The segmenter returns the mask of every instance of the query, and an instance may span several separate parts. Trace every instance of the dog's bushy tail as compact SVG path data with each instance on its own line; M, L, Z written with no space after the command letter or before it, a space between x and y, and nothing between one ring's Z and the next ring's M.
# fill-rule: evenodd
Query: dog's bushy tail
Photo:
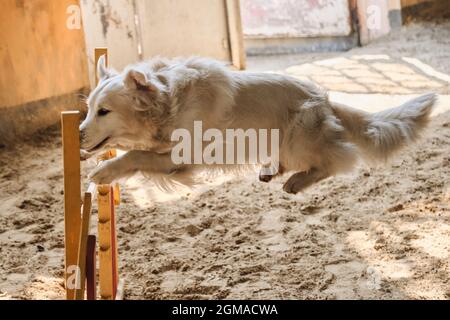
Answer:
M419 136L421 131L428 124L431 112L437 98L436 94L430 93L411 100L398 107L371 114L342 105L338 104L332 103L332 109L337 118L339 118L348 134L351 141L358 146L362 154L363 158L369 161L385 161L402 147L416 140Z

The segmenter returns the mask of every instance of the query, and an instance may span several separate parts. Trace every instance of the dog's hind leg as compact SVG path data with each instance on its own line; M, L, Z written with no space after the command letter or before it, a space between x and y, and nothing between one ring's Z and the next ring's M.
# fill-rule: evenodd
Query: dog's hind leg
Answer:
M295 194L310 186L315 183L320 181L330 176L325 172L318 169L313 168L308 171L298 172L292 175L286 182L283 187L283 190L288 193Z

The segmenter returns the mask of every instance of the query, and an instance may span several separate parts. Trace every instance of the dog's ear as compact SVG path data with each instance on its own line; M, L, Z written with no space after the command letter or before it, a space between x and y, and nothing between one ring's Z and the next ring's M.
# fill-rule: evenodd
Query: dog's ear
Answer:
M117 72L111 69L108 69L106 66L106 56L104 55L102 55L99 59L97 63L97 75L99 80L101 80L109 78L117 74Z
M146 91L150 93L157 94L159 93L159 89L156 84L152 83L143 72L136 70L129 70L126 75L124 81L125 87L129 89L139 90Z

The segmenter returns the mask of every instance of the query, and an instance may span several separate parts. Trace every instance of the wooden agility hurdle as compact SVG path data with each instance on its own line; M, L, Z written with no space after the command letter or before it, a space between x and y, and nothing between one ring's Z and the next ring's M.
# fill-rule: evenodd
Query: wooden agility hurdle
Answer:
M98 213L98 273L99 279L98 283L100 299L119 300L123 295L123 280L118 277L118 255L115 210L115 206L119 205L120 201L119 185L99 185L90 183L81 199L81 191L80 137L79 133L80 111L69 111L61 113L63 150L64 180L64 207L65 229L65 277L66 299L71 300L97 300L97 238L91 231L91 212L95 198L97 199ZM110 150L97 158L98 163L116 157L116 150ZM97 48L95 52L95 66L102 55L108 57L106 48ZM99 81L95 73L96 81Z

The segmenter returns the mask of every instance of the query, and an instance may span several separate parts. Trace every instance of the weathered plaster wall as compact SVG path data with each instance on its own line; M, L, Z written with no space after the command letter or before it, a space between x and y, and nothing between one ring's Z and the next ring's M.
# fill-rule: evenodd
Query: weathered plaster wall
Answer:
M231 60L230 36L227 18L227 8L234 0L137 0L81 0L88 56L91 70L93 70L93 53L95 47L108 47L110 65L119 70L131 63L135 63L141 59L147 59L157 56L171 57L196 55L207 56L227 62ZM93 77L90 81L93 85Z
M90 81L92 88L95 84L94 75L94 49L97 47L108 47L108 58L110 66L120 70L127 65L139 60L139 49L138 51L139 36L135 22L135 15L136 13L134 0L81 0L81 4L86 43L87 53L89 64L89 69Z
M243 23L244 34L245 38L281 38L304 37L331 36L348 36L351 32L349 7L348 0L241 0L241 8Z

